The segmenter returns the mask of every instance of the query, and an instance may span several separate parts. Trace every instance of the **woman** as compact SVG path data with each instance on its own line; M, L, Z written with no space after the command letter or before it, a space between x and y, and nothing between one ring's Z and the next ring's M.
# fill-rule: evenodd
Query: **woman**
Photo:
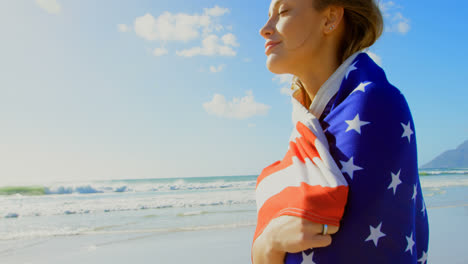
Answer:
M428 221L418 175L414 124L407 104L402 94L388 82L382 69L362 50L372 45L380 36L383 26L382 15L373 0L271 0L268 21L259 32L266 40L267 69L276 74L294 74L293 87L297 88L292 97L293 107L293 120L296 126L291 137L290 148L284 159L265 168L257 181L257 205L260 213L252 250L253 263L426 263L428 247ZM290 210L295 202L264 194L268 188L259 189L265 179L274 174L279 175L295 164L302 160L302 166L314 166L300 170L309 178L292 187L284 188L282 192L289 190L289 198L308 200L299 204L306 204L312 210ZM306 190L316 190L318 186L311 186L316 173L336 178L332 187L318 184L319 191L310 196ZM325 162L329 153L335 165ZM334 173L333 165L339 167L338 173ZM344 177L346 184L340 184L340 177ZM284 180L294 176L284 174ZM268 203L271 207L267 211L264 207ZM342 188L338 195L335 188ZM282 204L273 211L274 205Z

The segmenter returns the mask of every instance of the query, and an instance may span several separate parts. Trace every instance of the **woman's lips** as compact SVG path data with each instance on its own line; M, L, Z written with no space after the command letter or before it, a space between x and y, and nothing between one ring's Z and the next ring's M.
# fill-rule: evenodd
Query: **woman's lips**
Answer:
M267 56L269 52L276 46L281 42L270 42L272 43L267 43L265 46L265 53Z

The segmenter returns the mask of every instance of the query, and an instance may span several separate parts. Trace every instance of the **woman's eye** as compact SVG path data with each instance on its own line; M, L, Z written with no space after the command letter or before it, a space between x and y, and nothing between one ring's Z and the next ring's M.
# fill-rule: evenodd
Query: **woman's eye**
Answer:
M284 11L280 11L279 14L280 15L281 15L289 11L290 10L282 10Z

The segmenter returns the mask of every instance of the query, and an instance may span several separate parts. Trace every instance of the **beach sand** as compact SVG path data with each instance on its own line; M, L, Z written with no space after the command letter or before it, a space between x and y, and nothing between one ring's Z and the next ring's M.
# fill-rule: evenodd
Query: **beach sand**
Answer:
M168 233L133 234L129 233L101 233L89 235L83 235L56 237L44 239L24 240L12 242L1 241L0 248L1 263L9 264L24 263L38 264L47 263L88 263L110 263L114 264L125 263L198 263L210 264L221 263L225 264L244 263L250 263L250 248L254 230L254 226L238 228ZM466 252L466 239L468 235L468 229L465 225L468 221L468 205L462 204L456 207L436 207L428 209L430 221L430 246L428 263L468 263L468 256ZM10 251L9 248L16 248Z
M467 225L468 221L468 204L455 207L436 207L428 210L430 231L429 246L428 263L453 264L464 264L468 263L468 256L467 252L468 248L467 244L468 234L468 229Z
M4 249L1 253L1 264L29 263L33 264L52 263L110 263L114 264L143 263L222 263L226 264L243 263L250 263L250 248L254 230L254 226L242 228L185 232L148 234L111 234L83 235L49 238L44 240L36 239L23 244L21 249L9 251L7 245L0 243L0 248ZM10 245L10 248L18 248L18 245Z

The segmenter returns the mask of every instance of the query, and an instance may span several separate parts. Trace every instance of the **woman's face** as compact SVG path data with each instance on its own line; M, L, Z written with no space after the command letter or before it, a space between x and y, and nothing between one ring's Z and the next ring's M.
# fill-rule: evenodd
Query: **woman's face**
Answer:
M295 74L295 69L304 63L315 58L323 44L323 36L322 32L323 26L327 18L314 8L313 3L314 0L272 0L269 9L269 19L262 29L261 27L260 34L266 39L265 52L267 56L267 68L272 72L277 74L288 73Z

